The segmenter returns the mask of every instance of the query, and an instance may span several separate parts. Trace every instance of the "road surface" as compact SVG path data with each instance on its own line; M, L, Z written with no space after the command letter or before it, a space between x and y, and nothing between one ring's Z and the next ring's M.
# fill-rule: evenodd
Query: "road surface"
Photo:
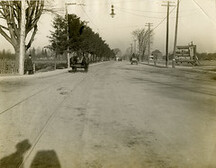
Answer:
M64 72L54 75L35 75L23 78L13 78L0 80L0 168L16 168L20 167L29 168L43 168L47 167L58 168L128 168L216 168L216 89L215 80L207 74L188 70L159 68L145 65L131 65L127 62L106 62L91 67L88 73L79 72L75 73Z

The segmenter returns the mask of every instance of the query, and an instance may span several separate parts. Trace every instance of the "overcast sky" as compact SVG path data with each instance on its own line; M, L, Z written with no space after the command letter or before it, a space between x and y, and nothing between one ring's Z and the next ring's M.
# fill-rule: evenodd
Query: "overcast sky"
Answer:
M76 5L68 6L68 12L78 15L82 20L89 21L88 25L96 32L98 32L103 39L108 43L111 48L120 48L124 53L133 41L131 32L139 28L148 28L144 25L149 22L153 23L152 27L154 30L153 43L150 50L160 49L164 54L166 41L166 20L163 19L166 17L166 7L162 6L164 0L64 0L66 1L59 0L55 0L55 6L59 14L64 14L64 2L74 2L84 4L86 6ZM178 45L186 45L192 41L196 44L199 52L216 52L216 0L180 0L179 26L178 37ZM42 47L49 44L47 36L50 34L52 18L55 16L50 14L44 14L39 23L39 30L33 45L35 47ZM173 50L175 23L175 18L176 10L174 6L169 9L174 11L170 15L170 27L169 41L170 51ZM2 37L0 37L1 42L0 50L5 49L13 49ZM110 14L112 3L114 7L116 14L114 18L111 18ZM173 0L174 4L176 4L176 0Z

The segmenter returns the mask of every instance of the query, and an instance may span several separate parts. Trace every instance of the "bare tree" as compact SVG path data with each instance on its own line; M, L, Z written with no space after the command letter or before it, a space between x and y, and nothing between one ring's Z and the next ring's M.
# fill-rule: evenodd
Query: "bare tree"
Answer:
M125 58L126 60L130 60L130 58L132 54L132 48L130 47L129 46L126 50L124 56L125 54Z
M120 57L122 53L120 49L118 48L114 48L113 51L116 56L119 55Z
M143 27L142 29L138 29L133 31L132 34L135 40L136 39L138 42L138 48L141 59L143 62L144 58L145 52L148 45L150 39L149 38L149 32L150 34L150 38L152 35L152 31L145 30Z
M12 45L14 49L16 54L16 58L18 58L20 48L19 47L20 39L21 19L21 1L11 1L7 0L9 1L0 1L0 17L1 21L0 28L0 34ZM44 0L26 0L27 7L26 8L26 22L25 29L26 35L25 33L25 38L29 35L28 41L26 44L26 50L30 47L33 41L37 31L37 24L44 10Z

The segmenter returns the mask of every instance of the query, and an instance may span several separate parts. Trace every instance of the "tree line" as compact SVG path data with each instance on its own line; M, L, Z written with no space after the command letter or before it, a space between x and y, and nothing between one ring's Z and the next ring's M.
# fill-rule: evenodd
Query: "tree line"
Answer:
M54 31L51 31L51 36L49 36L50 42L51 44L47 47L50 49L55 52L56 52L56 55L61 54L63 54L69 50L70 53L76 53L77 55L82 54L89 54L91 55L93 60L109 60L109 59L114 57L114 53L110 48L108 44L100 37L98 33L96 33L88 26L87 25L85 21L81 21L79 17L74 14L69 14L68 16L68 20L64 18L61 16L56 16L53 21L53 25Z
M51 32L49 48L57 54L62 54L66 52L68 47L70 52L79 52L92 55L94 59L98 59L100 60L105 59L107 60L114 56L114 55L108 44L100 37L98 33L93 32L91 28L87 26L85 21L81 21L80 18L75 15L69 15L65 17L58 16L54 19L53 24L54 31ZM14 58L18 60L19 56L20 45L21 15L21 1L0 1L0 18L1 22L0 27L0 34L14 47L15 55L13 56L5 52L1 57ZM45 12L53 12L49 0L26 0L26 23L25 27L26 51L30 48L33 42L38 29L38 22L41 16ZM69 40L67 40L67 36L69 33ZM68 20L64 19L68 16ZM47 55L44 53L41 55Z
M197 53L197 56L199 60L216 60L216 53Z
M0 59L7 59L14 60L15 58L15 54L11 53L8 49L7 51L3 49L4 50L0 51Z

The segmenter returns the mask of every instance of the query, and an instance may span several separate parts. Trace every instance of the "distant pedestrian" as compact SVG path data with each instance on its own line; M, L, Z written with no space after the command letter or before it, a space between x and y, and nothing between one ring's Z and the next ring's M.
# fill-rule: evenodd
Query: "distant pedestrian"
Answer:
M30 54L26 60L25 59L24 66L24 73L25 75L28 71L28 74L33 74L34 73L33 70L33 63L31 57L31 56Z

